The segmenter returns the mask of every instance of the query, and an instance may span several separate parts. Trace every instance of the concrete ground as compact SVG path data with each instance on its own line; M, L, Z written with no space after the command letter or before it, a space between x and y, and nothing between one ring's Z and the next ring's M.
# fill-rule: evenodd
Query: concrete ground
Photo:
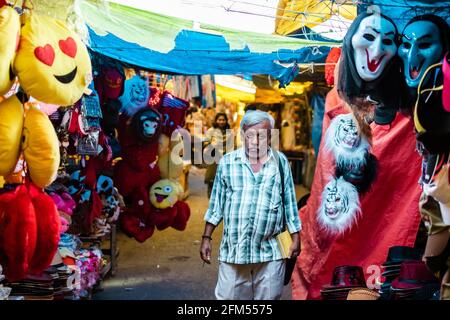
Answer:
M103 290L95 294L93 298L99 300L117 299L122 300L147 300L151 299L170 300L184 299L189 300L200 300L215 299L214 290L217 279L218 267L217 256L222 230L221 224L213 233L213 249L211 265L203 264L199 255L200 238L203 232L204 224L203 217L208 205L207 192L203 179L205 170L192 167L189 177L190 195L187 199L191 209L191 216L185 231L181 232L171 228L161 231L156 231L143 245L119 232L118 237L118 246L120 250L118 261L118 270L115 276L105 280L102 285ZM283 299L291 299L291 286L285 286ZM306 192L305 188L296 185L297 199Z

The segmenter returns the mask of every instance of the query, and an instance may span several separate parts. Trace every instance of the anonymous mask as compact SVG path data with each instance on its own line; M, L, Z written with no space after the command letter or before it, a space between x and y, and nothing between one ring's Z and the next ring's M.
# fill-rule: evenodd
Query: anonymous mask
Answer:
M8 92L14 83L15 76L12 70L13 61L18 47L20 36L20 18L18 13L13 8L5 6L0 9L0 37L1 41L0 48L0 96Z
M342 178L333 179L326 185L322 195L322 203L318 213L318 219L324 228L333 233L342 233L353 225L356 221L360 212L358 193L356 189L352 184L347 182Z
M14 64L14 68L18 76L21 85L26 93L41 101L46 103L64 106L72 105L81 98L91 79L91 61L86 47L82 42L78 35L70 30L63 21L54 19L50 17L33 14L25 21L21 31L21 40Z
M403 61L407 85L412 88L417 88L427 68L441 59L443 54L443 45L440 39L440 31L437 25L430 21L415 21L405 27L402 36L402 43L399 48L399 55Z
M359 75L364 81L371 81L377 79L382 73L389 61L395 56L397 49L395 41L396 29L392 23L383 17L374 14L367 17L362 20L356 32L352 38L352 44L354 51L354 59L356 68Z
M178 197L180 190L178 186L173 182L167 179L164 179L159 181L152 186L150 190L150 200L154 207L160 209L165 209L174 205L178 201Z

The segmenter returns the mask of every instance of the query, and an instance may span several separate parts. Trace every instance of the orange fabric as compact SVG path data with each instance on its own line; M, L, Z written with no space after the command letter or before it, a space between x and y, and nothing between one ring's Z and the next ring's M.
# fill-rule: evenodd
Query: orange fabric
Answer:
M322 286L330 283L333 270L338 265L355 265L362 266L366 273L366 279L374 272L367 268L372 265L380 265L386 258L389 247L397 245L413 246L420 221L418 202L421 190L418 184L421 171L421 160L415 149L415 138L412 120L398 113L396 118L390 126L371 125L373 134L373 153L379 161L379 172L370 192L360 198L362 211L362 215L355 227L340 236L328 236L319 229L316 219L321 200L321 193L330 176L334 173L335 165L332 156L324 150L322 141L318 157L316 169L310 197L306 206L299 211L303 226L302 235L302 251L292 276L292 295L294 299L319 299ZM322 137L323 138L332 118L341 113L347 113L338 97L335 88L327 95Z

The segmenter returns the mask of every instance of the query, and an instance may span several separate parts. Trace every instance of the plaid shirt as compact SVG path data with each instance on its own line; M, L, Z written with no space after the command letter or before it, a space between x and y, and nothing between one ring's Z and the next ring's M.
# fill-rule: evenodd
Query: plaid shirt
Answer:
M284 220L281 208L281 177L278 168L278 160L270 149L268 159L258 173L254 174L243 147L223 156L219 164L211 196L209 207L204 217L205 221L217 226L223 219L224 223L223 233L218 260L229 263L240 264L258 263L282 259L275 236L283 231L285 222L290 233L301 231L301 223L299 217L291 169L285 155L279 152L284 174L285 197L284 201L285 215Z

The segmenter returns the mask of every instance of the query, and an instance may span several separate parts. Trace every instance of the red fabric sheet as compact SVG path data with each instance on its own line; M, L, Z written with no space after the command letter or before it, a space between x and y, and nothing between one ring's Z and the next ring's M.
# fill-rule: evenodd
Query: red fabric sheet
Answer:
M299 211L303 226L302 235L302 251L292 276L292 295L294 299L320 299L320 291L323 285L330 283L333 270L338 265L361 265L366 273L366 279L372 280L379 265L385 261L389 247L397 245L413 246L419 226L420 218L418 203L421 190L418 182L421 171L421 160L415 149L415 139L412 120L398 113L396 118L390 126L371 125L373 134L373 153L379 161L379 172L370 192L360 198L361 202L362 215L355 227L340 236L326 235L319 227L316 219L321 200L321 192L335 169L333 157L321 145L310 197L306 206ZM335 88L327 94L322 138L332 118L339 114L348 113L338 95Z

